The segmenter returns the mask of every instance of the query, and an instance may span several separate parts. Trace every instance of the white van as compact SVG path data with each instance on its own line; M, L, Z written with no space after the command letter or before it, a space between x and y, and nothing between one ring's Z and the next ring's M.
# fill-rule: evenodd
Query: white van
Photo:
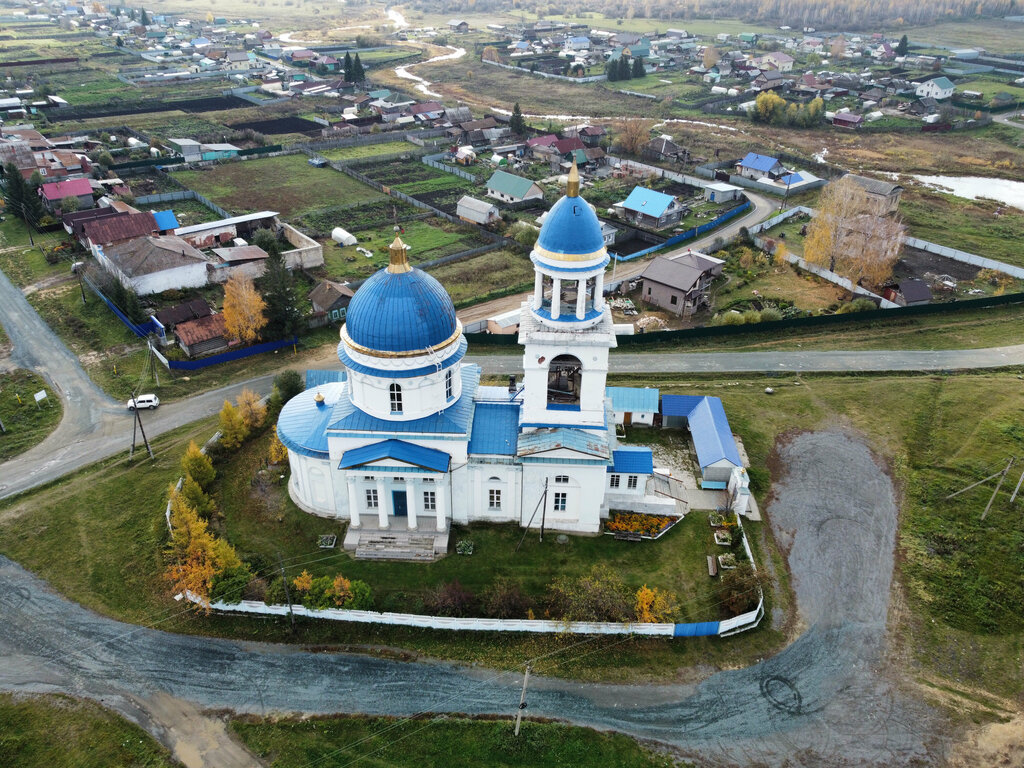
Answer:
M129 400L125 406L130 410L134 410L137 408L144 408L153 409L159 406L160 404L159 398L154 394L144 394Z

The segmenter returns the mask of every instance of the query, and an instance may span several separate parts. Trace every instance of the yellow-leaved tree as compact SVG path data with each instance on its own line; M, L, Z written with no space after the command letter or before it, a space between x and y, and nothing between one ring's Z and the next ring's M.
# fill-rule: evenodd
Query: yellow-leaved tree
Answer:
M245 343L252 343L260 338L260 332L268 323L264 313L266 303L256 289L252 279L236 272L226 283L223 310L226 329L229 335Z
M208 529L208 524L178 491L172 485L168 492L171 508L171 540L168 547L169 563L165 573L174 593L188 591L203 599L205 609L209 612L208 598L214 577L222 573L227 569L240 567L241 563L233 547L224 540L216 538Z
M203 453L193 439L188 446L181 460L181 469L186 475L190 475L201 488L206 490L215 477L216 473L209 456Z
M268 458L270 463L276 465L284 463L288 457L287 449L278 436L275 424L274 433L268 451Z
M266 415L266 406L261 400L260 396L246 387L238 396L236 400L238 410L243 422L250 431L258 428L263 425Z
M615 143L628 153L638 155L644 146L650 139L650 132L643 120L637 119L625 120L616 132Z
M635 592L635 608L636 620L641 623L666 623L672 621L678 609L677 603L674 595L658 588L650 588L645 584Z
M482 56L483 61L500 62L500 56L496 46L487 46L483 49Z
M227 449L234 449L240 447L249 435L249 430L237 408L229 401L225 400L219 415L219 428L221 433L220 444Z

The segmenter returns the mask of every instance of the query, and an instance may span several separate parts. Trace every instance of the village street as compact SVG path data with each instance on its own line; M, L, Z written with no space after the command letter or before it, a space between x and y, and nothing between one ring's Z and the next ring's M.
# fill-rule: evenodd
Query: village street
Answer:
M781 653L747 669L718 673L695 685L610 686L532 677L527 714L556 718L669 743L704 765L903 765L932 762L944 752L948 738L932 710L904 693L893 676L895 663L887 658L885 636L897 511L892 485L861 441L840 431L798 435L779 451L784 469L767 514L788 555L801 618L808 630ZM205 752L189 765L240 765L239 747L203 709L263 714L353 712L410 715L420 712L515 713L521 681L517 673L499 673L438 663L407 663L351 654L312 653L285 646L177 635L123 624L97 615L65 599L11 561L0 557L0 603L4 619L0 626L0 689L27 692L66 692L95 699L139 723L174 749L179 727L203 733ZM598 637L566 651L578 656L611 639Z

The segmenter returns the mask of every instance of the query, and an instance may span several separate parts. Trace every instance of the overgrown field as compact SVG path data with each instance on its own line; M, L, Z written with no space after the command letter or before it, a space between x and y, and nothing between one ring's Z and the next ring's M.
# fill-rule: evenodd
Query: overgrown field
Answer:
M101 353L115 347L123 347L142 343L89 288L85 289L86 304L82 304L82 292L76 282L61 287L43 290L29 296L28 300L50 327L72 351L81 356L90 352Z
M534 267L526 255L507 250L496 250L471 259L428 268L428 272L441 282L457 307L467 306L471 304L527 290L533 283Z
M20 768L109 768L113 766L130 766L134 768L171 768L178 765L169 752L138 726L90 701L59 695L31 696L14 696L4 693L0 697L0 746L6 764Z
M51 388L42 377L35 373L22 369L17 369L7 373L0 373L0 419L5 429L0 434L0 463L22 453L45 439L59 424L63 411L60 395ZM47 398L37 405L33 394L45 390Z
M309 165L305 155L298 154L253 160L222 163L211 168L175 172L173 176L185 186L202 194L214 202L236 214L268 210L279 211L285 219L290 220L318 209L345 204L351 204L383 199L381 194L346 175L329 168L315 168Z

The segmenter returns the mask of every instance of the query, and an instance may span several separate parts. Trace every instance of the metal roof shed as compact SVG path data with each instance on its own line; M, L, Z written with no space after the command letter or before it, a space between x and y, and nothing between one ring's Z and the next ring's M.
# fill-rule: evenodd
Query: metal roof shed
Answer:
M702 488L725 488L732 469L743 465L720 398L710 397L666 395L662 399L662 412L665 426L682 426L684 420L690 431L702 474Z

